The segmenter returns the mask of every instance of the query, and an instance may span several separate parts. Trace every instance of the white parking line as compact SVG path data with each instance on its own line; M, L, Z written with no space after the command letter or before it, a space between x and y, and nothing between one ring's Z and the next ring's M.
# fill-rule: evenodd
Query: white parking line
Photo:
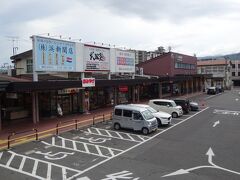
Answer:
M130 141L137 142L139 143L143 141L142 138L139 138L139 135L135 134L128 133L122 132L118 132L110 130L103 129L99 128L88 128L87 131L88 129L87 133L97 135L108 137L120 139ZM150 137L147 136L142 136L144 140L144 141ZM93 129L97 131L98 132L94 132L90 129ZM124 138L123 135L124 135L128 137L130 138ZM103 134L102 132L103 132L107 134L109 135L107 135Z
M52 175L52 167L55 167L63 169L62 172L63 173L62 176L64 180L65 178L67 173L69 173L73 175L71 176L78 174L82 172L82 171L74 169L60 165L46 161L38 159L23 155L24 154L18 154L12 151L6 151L4 153L11 154L11 155L6 165L0 163L0 167L23 174L29 176L33 177L35 179L45 180L48 179L50 180ZM43 177L39 175L37 175L37 171L39 167L39 163L46 165L47 165L47 173L45 177ZM29 161L29 160L34 162L33 169L29 172L28 173L25 169L24 171L23 168L26 162ZM18 157L22 158L21 162L19 167L16 166L12 167L9 165L14 161L14 157ZM3 152L0 154L0 161L3 155ZM69 178L71 178L70 176Z
M210 107L206 107L206 108L198 112L192 116L176 124L175 124L172 126L156 134L145 141L140 142L142 143L137 144L122 152L115 156L112 156L112 157L102 161L84 170L80 173L75 175L68 179L70 180L75 178L82 174L87 172L92 169L100 165L105 163L106 162L107 162L112 159L121 155L139 146L153 139L157 136L164 133L178 125L183 123L188 120L202 112L208 109Z
M46 142L44 141L40 141L43 143L47 145L52 145L52 146L64 149L75 151L83 153L89 154L106 158L110 158L110 157L114 156L123 151L123 150L99 145L89 143L78 141L77 141L70 139L64 138L60 136L58 136L62 141L63 143L63 140L65 145L66 143L66 141L71 142L73 145L73 149L72 147L68 147L60 145L54 145L51 143ZM81 150L77 148L77 144L83 147L84 149L83 151L81 148ZM108 152L107 154L103 154L103 150ZM92 147L91 149L90 151L90 147ZM110 156L108 155L109 153L110 155ZM97 150L97 154L96 152Z

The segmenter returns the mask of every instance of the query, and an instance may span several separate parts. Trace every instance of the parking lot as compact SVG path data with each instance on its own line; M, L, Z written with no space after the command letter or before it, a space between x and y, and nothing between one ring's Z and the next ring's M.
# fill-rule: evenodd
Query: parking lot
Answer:
M176 125L181 122L190 118L199 112L190 112L189 114L181 116L182 117L172 119L172 124L168 126L163 126L157 129L156 131L144 137L141 132L137 132L122 129L117 131L112 128L111 122L101 123L80 129L67 132L54 136L25 144L20 145L5 151L0 152L0 162L1 176L7 179L30 179L34 178L39 179L70 179L79 178L87 170L93 168L93 167L110 160L127 151L146 142L162 132Z

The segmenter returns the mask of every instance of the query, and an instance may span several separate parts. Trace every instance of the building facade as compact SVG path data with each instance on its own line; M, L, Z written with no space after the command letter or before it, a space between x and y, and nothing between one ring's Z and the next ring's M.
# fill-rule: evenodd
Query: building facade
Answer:
M169 52L159 56L158 56L145 62L138 64L137 67L142 68L143 68L143 73L147 75L159 76L162 77L174 77L172 81L163 83L162 86L162 94L165 96L175 93L175 90L178 90L180 94L190 93L194 92L201 91L202 87L202 77L197 75L197 58L195 57L173 52Z
M225 60L206 60L202 61L197 61L197 64L198 74L211 74L212 76L211 78L207 78L204 84L205 84L205 88L207 88L211 86L221 86L227 89L231 88L232 84L231 64L231 61Z
M240 86L240 60L235 60L231 61L232 63L232 67L231 72L233 84L235 86Z

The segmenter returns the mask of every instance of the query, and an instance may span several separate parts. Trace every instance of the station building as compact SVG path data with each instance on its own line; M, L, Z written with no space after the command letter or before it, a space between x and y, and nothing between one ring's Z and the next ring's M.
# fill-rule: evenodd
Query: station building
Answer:
M196 64L196 58L181 54L171 52L139 64L137 68L143 68L143 73L135 73L135 54L131 51L125 51L118 49L112 49L93 45L81 44L74 44L53 39L38 37L36 38L40 43L35 45L33 49L10 57L16 68L12 73L13 77L6 77L5 86L1 93L1 109L0 124L6 125L10 122L22 119L36 123L40 122L44 118L56 117L58 114L57 109L59 104L61 108L64 116L69 114L80 113L84 113L99 108L111 106L118 104L139 102L154 98L161 98L176 95L174 90L179 87L179 94L184 94L202 91L202 83L205 76L197 75ZM61 45L65 43L66 47ZM1 83L4 80L0 79Z

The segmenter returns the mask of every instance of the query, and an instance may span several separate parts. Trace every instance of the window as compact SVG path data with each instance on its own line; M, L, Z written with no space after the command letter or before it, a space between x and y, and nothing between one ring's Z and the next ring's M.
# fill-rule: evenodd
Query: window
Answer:
M238 68L240 68L240 64L238 64Z
M32 59L27 59L26 61L26 65L27 73L32 73L33 71L33 64Z
M134 120L143 120L143 119L142 115L138 112L134 112L133 115Z
M175 64L175 68L188 69L195 69L195 65L193 64L182 63L176 62Z
M152 102L157 105L164 106L165 104L165 102L156 101Z
M132 111L130 110L123 110L123 116L126 117L132 117Z
M238 72L238 76L240 76L240 72Z
M232 72L232 76L235 76L235 72Z
M232 68L235 68L235 64L232 64Z
M120 109L115 109L115 115L120 116L122 115L122 110Z

